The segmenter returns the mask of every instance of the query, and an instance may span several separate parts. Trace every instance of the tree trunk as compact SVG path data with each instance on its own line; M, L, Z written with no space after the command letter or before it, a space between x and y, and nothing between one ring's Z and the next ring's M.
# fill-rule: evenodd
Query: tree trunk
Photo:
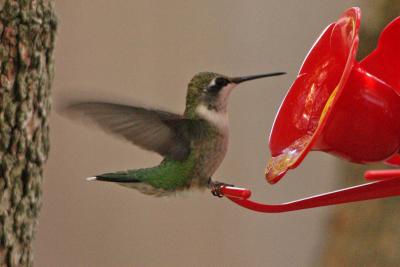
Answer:
M50 95L50 90L54 72L53 50L57 22L54 12L53 0L0 0L0 137L0 266L31 266L33 261L32 242L41 205L42 195L42 168L47 158L49 150L49 135L48 118L51 106Z
M372 266L383 266L388 267L393 266L399 266L400 260L400 230L399 226L400 218L400 203L398 198L390 198L390 199L367 201L367 202L343 205L337 207L331 219L328 229L327 241L321 259L320 266L363 266L367 267ZM396 17L400 15L400 4L398 0L383 0L381 1L370 1L370 6L372 10L372 20L364 20L361 27L359 58L361 59L371 52L376 46L378 36L385 26ZM362 178L365 170L370 169L381 169L386 167L379 165L372 165L366 166L351 164L347 164L341 167L342 171L340 175L344 178L342 184L346 186L364 182ZM374 21L377 25L372 25Z

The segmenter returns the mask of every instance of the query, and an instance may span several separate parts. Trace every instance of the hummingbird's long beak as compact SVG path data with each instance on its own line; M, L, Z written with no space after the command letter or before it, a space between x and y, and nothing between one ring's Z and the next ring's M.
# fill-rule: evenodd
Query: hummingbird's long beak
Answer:
M282 75L287 73L285 72L273 72L275 73L270 73L254 75L238 77L230 78L230 81L233 83L238 84L243 82L257 79L262 78L274 76L277 76Z

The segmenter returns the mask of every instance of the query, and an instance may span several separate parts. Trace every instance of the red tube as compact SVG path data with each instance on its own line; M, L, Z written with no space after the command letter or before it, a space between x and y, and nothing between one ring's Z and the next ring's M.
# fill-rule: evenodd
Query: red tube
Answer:
M250 190L241 188L223 187L220 192L225 195L227 193L226 197L240 206L254 211L266 213L276 213L292 211L339 204L389 197L400 195L400 179L389 179L385 180L369 183L343 189L322 194L290 202L278 204L265 204L242 198L242 194L247 191L251 192Z
M364 176L366 180L384 180L396 178L400 178L400 170L398 169L394 169L390 170L370 170L365 172Z

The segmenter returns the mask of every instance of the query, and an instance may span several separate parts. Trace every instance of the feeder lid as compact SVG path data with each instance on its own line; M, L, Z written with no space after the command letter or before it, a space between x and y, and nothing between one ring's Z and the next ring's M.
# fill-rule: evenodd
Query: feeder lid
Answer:
M272 158L269 160L266 170L266 178L271 183L276 183L288 170L296 167L305 157L321 132L333 106L340 94L349 76L354 63L358 44L358 35L361 13L359 8L353 7L344 12L338 20L328 26L314 44L305 59L297 77L285 98L275 119L271 133L269 143Z

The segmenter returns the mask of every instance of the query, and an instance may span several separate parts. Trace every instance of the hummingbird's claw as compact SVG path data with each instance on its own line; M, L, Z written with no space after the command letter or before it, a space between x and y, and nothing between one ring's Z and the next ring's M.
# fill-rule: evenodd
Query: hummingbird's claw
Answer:
M230 186L233 187L234 185L221 182L216 181L212 181L212 180L213 179L209 178L208 184L211 189L211 194L215 196L221 198L223 197L223 193L222 195L221 189L226 186Z

